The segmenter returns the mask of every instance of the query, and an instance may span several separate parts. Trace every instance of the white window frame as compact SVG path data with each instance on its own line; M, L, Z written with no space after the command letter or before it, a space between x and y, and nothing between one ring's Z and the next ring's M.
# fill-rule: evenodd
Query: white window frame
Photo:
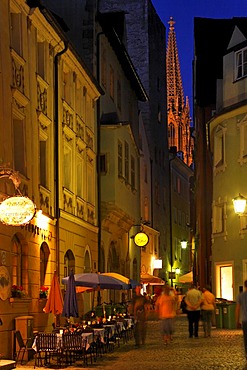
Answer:
M226 128L225 128L220 125L219 125L216 130L214 136L214 150L213 154L214 168L214 173L215 175L220 172L222 172L225 170L226 166L225 144L226 140L225 138L226 134Z
M240 139L239 146L240 150L239 155L239 162L242 166L242 164L247 162L247 114L239 123L238 125L239 129L239 135Z
M236 52L235 53L235 80L237 80L242 79L242 78L247 76L247 47L244 48ZM246 54L246 59L244 62L244 57Z
M226 217L227 219L226 210L226 206L227 204L226 199L222 199L220 196L217 201L213 201L212 206L212 230L213 238L218 236L226 238L227 233L226 230Z

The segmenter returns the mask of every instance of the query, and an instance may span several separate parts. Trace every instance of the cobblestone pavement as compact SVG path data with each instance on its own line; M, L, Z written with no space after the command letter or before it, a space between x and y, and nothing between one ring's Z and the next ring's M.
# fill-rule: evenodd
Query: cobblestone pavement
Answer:
M243 348L243 339L241 330L216 329L212 329L212 336L204 339L201 324L198 339L188 337L188 326L186 316L182 315L176 319L176 330L173 341L166 346L161 339L158 321L148 321L148 327L147 340L145 345L135 350L133 338L126 344L122 344L111 353L104 354L102 358L98 358L93 365L89 364L88 368L92 370L124 370L128 369L133 370L192 370L209 369L207 370L220 369L234 370L241 369L247 369ZM17 367L23 370L30 370L33 366L33 361L24 366L18 365ZM69 370L78 369L79 367L68 367Z

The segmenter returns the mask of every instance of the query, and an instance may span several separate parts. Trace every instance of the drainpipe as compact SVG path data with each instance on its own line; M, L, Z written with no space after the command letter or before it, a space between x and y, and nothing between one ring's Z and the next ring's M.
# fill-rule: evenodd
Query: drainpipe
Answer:
M59 229L59 221L60 217L59 202L59 60L60 56L66 52L68 48L68 42L64 40L64 49L57 53L54 58L54 143L55 141L54 150L54 163L55 169L54 173L55 189L55 208L56 230L56 270L58 278L60 278L60 274L59 241L60 236Z

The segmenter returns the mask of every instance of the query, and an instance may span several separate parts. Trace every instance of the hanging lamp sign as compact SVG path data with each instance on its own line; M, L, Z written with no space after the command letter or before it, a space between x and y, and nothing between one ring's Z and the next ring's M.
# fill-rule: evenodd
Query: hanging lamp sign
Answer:
M30 198L23 196L14 196L6 199L0 204L0 221L7 225L16 226L20 226L28 223L34 217L36 209L34 204Z
M149 240L149 238L147 234L143 232L138 232L134 237L134 241L136 245L140 247L144 247L148 244Z

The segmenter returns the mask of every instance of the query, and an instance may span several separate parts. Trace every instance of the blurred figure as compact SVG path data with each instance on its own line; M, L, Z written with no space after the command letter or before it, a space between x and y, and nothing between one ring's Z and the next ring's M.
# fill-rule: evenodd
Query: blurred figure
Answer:
M170 287L167 285L165 285L162 294L157 298L156 305L156 311L161 321L161 333L165 344L169 344L167 343L172 340L172 335L174 331L174 318L176 315L176 297L174 294L170 294Z
M191 286L191 287L186 294L185 300L187 307L186 306L189 326L189 337L192 338L194 334L194 338L198 338L198 328L200 317L200 307L202 300L202 298L200 290L193 286Z
M147 318L147 306L149 302L148 301L142 294L141 296L141 287L139 286L137 287L136 288L136 294L134 298L133 299L133 311L135 322L134 334L135 342L135 346L138 347L142 344L145 345L147 326L146 322Z
M247 361L247 280L245 280L244 283L244 291L239 294L237 298L236 313L236 320L238 329L240 327L241 327L240 317L240 313L241 313L242 321L242 327L244 340L245 356Z
M202 297L201 310L203 325L204 333L204 337L209 337L211 336L211 332L212 322L213 313L216 307L215 297L211 291L210 287L206 286L202 291L203 292Z

